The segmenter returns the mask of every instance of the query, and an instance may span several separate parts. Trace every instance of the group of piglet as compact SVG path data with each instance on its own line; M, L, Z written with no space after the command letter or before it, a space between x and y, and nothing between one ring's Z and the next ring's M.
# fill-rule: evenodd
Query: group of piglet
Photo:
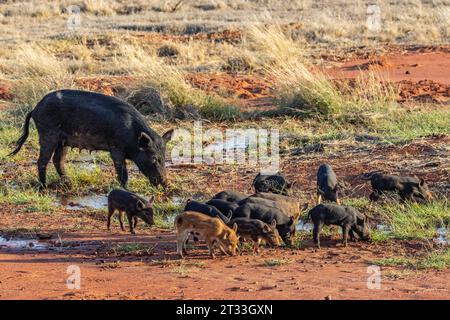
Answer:
M240 241L252 241L254 252L258 253L261 242L273 247L280 246L283 241L286 246L291 246L301 212L307 209L307 204L302 206L299 201L290 195L293 184L289 183L281 173L271 175L258 174L253 181L254 195L248 195L233 191L222 191L205 203L189 199L182 213L175 218L175 225L177 236L177 252L182 258L186 253L186 245L192 235L196 242L199 237L205 240L212 258L216 246L224 254L235 255ZM323 225L337 225L342 228L343 244L347 247L347 237L352 241L356 240L356 235L363 240L369 239L369 230L366 216L351 206L341 205L338 195L338 183L336 175L330 165L324 164L319 167L317 174L317 205L310 210L307 219L313 222L313 237L315 245L320 248L320 233ZM424 180L413 177L403 177L378 173L372 173L365 178L370 179L373 191L369 199L376 202L384 192L396 192L404 201L420 199L430 201L432 196ZM108 230L110 226L110 219L115 210L119 210L119 220L123 231L122 212L126 213L132 234L139 218L151 225L153 221L152 198L147 200L127 191L115 189L108 195Z

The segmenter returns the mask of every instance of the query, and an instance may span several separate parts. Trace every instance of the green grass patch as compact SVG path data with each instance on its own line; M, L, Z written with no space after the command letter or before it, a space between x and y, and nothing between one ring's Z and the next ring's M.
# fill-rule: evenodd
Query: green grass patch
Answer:
M423 257L418 258L408 257L395 257L380 259L373 261L374 265L389 267L405 267L409 269L433 269L442 271L448 269L450 266L450 248L447 248L440 251L433 252Z
M2 188L0 190L0 204L19 205L20 207L18 210L22 212L36 212L49 213L53 211L55 206L54 204L55 200L53 197L45 193L39 193L33 189L23 190L14 190Z
M153 207L154 211L154 218L155 226L161 228L170 229L174 229L174 219L182 210L185 204L176 204L171 201L167 201L169 202L164 202L154 203Z
M118 255L127 255L144 256L148 256L153 255L155 247L151 245L147 244L137 243L129 243L125 244L117 244L112 247L110 251L115 254Z
M438 200L428 204L408 203L403 204L393 203L384 204L377 212L380 216L383 223L389 227L391 231L386 233L386 237L390 238L407 240L411 239L422 240L430 240L436 236L436 228L443 226L449 227L450 221L450 210L447 200Z
M446 109L440 110L405 110L401 109L387 115L372 123L370 130L381 137L384 142L395 143L404 143L419 138L432 135L441 134L450 134L450 110Z

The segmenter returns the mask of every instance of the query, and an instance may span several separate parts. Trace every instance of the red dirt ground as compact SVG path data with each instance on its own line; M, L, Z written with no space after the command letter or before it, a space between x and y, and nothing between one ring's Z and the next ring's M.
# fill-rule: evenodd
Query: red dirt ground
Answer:
M266 249L257 257L248 252L236 257L219 257L215 260L209 260L204 246L192 250L189 258L182 262L175 257L175 240L173 232L157 231L149 232L139 231L140 235L132 236L117 232L81 232L60 235L70 246L60 252L0 252L0 299L230 299L323 299L327 296L337 299L448 299L450 295L450 279L447 272L427 271L406 273L390 268L381 268L382 281L380 289L367 289L368 269L371 260L399 253L395 245L352 244L347 248L335 244L337 239L323 241L323 249L317 252L311 249L298 250ZM145 256L121 255L107 250L107 244L112 243L129 242L146 244L150 247L157 246ZM81 268L81 290L70 290L66 288L67 268L72 264ZM284 265L272 266L264 265L268 258L284 261ZM400 248L407 251L412 248Z
M325 73L333 79L354 79L369 71L373 72L382 79L400 84L401 97L401 101L411 99L428 102L440 102L445 103L450 101L450 52L408 52L406 53L387 54L373 58L353 60L337 64L338 66L329 66L324 69Z

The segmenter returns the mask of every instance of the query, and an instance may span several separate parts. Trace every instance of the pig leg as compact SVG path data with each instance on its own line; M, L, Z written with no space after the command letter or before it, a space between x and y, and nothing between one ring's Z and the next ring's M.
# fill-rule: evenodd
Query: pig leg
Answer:
M350 241L355 242L356 242L356 239L354 233L352 229L350 229L349 232Z
M184 246L186 241L186 232L182 232L177 235L177 253L181 256L179 257L183 258L185 253L186 253ZM187 237L189 237L189 232L187 232Z
M107 226L107 230L110 231L111 218L114 213L115 209L110 205L108 205L108 209Z
M323 223L319 221L319 222L316 223L315 221L313 231L313 236L314 242L318 249L320 249L320 233L323 226Z
M380 194L379 191L375 190L370 194L370 196L369 197L371 201L376 201L380 198Z
M56 149L53 156L53 163L55 167L57 172L61 178L65 178L66 176L65 168L64 167L64 163L65 157L67 153L67 147L64 147L61 142Z
M133 217L134 227L135 229L137 227L138 223L138 219L135 215L135 217Z
M321 204L322 200L322 196L318 191L317 196L318 196L317 203L320 204Z
M209 253L212 259L215 259L214 248L214 242L212 241L208 238L205 239L205 240L207 244L209 251Z
M261 242L261 238L257 238L256 241L254 239L254 253L258 253L256 254L260 253L260 249L259 247Z
M119 151L114 150L110 152L110 154L114 164L117 176L117 178L123 188L127 188L126 187L128 180L128 174L125 161L125 155L120 151Z
M347 240L350 229L350 226L347 224L346 224L342 226L343 239L343 243L346 248L347 246Z
M222 244L220 244L219 248L220 246L220 251L225 255L231 255L231 254L227 252Z
M119 220L120 226L122 231L126 231L125 230L123 223L123 216L124 214L121 210L119 213Z
M134 228L133 217L131 215L127 214L127 218L129 225L130 232L131 234L135 234Z
M44 188L46 187L46 174L47 166L52 157L53 154L57 144L53 139L41 138L40 136L40 152L39 157L37 163L38 169L39 179L41 186L39 187Z

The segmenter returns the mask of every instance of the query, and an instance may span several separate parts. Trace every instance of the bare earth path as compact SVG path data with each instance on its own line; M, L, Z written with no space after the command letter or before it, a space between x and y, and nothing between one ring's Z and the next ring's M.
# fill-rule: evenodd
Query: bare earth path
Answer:
M0 299L198 299L322 299L329 295L334 299L450 299L450 278L448 272L418 271L403 274L390 268L381 268L382 280L380 289L367 289L367 280L370 275L367 270L371 260L393 254L399 249L392 245L351 244L347 249L335 244L337 239L325 240L323 249L317 252L308 247L303 250L264 250L260 256L253 256L249 251L238 257L220 257L213 261L206 256L206 250L201 245L193 250L193 254L182 262L174 254L175 248L174 235L171 231L157 230L152 231L146 230L145 234L130 236L126 234L99 232L86 232L62 236L63 241L67 241L72 245L59 251L38 252L34 251L0 251ZM154 247L150 255L139 256L129 255L121 256L107 249L107 243L135 241ZM81 268L81 290L70 290L66 288L67 268L71 264ZM275 258L286 262L282 265L266 266L265 261Z

